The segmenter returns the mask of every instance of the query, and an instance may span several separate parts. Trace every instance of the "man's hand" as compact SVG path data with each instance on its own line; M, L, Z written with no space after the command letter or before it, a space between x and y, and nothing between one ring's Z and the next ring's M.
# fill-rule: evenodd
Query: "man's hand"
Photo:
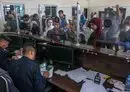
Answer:
M42 75L46 78L49 78L49 73L50 72L46 71L42 73L44 74Z

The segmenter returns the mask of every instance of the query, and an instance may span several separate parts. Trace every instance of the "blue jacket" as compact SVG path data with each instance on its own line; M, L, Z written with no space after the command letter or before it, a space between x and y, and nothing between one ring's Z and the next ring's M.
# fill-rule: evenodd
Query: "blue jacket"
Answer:
M67 20L65 15L64 14L64 18L60 18L60 26L61 28L65 28L65 27L67 24Z
M36 61L31 60L28 58L24 56L22 58L17 61L13 61L11 65L10 63L9 72L9 73L13 80L15 85L18 89L21 92L44 92L45 87L46 83L46 79L41 75L39 66L34 62Z
M83 15L81 15L80 18L80 23L85 24L86 20L85 16Z

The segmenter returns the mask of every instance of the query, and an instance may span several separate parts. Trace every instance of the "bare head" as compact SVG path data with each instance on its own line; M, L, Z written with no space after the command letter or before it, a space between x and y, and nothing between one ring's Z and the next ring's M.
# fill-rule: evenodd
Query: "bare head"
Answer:
M26 43L25 45L24 43L23 50L23 55L27 57L32 60L35 60L36 52L35 46L34 45L30 43Z

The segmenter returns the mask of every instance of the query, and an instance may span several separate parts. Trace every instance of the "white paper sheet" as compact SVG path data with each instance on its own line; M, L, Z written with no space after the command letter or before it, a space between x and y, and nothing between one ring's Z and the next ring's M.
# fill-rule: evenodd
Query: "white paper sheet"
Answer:
M70 71L67 73L69 78L73 80L78 83L81 82L81 81L86 79L87 78L93 80L94 80L95 76L96 76L97 72L89 70L90 71L88 71L81 67L82 68L80 68ZM107 75L100 73L101 79L101 84L103 84L105 80L104 77L107 76Z
M88 73L85 69L81 68L80 68L70 71L67 73L69 78L73 80L78 83L87 78Z
M81 89L80 92L107 92L105 88L104 89L103 85L99 85L94 83L93 81L89 80L85 80L85 83L83 84Z
M57 69L54 73L58 74L62 76L64 76L68 73L66 71L58 70Z

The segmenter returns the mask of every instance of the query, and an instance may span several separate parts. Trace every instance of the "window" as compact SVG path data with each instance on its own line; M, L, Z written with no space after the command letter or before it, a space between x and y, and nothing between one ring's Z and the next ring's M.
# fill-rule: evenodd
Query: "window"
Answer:
M45 6L45 12L46 16L55 17L57 12L57 6Z
M72 16L77 16L77 8L78 7L74 6L72 8Z
M23 16L25 11L24 6L23 4L5 4L4 6L3 4L4 14L5 20L7 20L7 12L12 11L10 12L15 12L19 13L20 17L22 17Z

